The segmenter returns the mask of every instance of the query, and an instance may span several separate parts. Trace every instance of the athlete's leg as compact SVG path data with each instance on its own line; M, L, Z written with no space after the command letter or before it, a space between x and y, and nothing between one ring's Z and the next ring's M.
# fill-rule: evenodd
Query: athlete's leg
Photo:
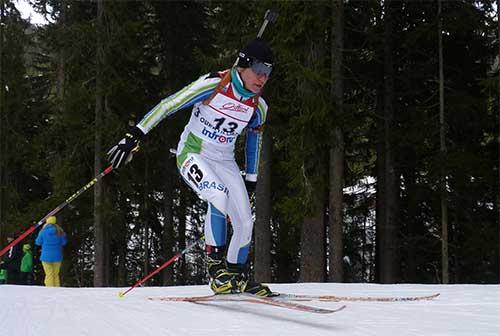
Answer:
M229 189L228 212L233 230L233 234L227 252L227 261L231 263L246 264L251 242L253 226L253 221L249 199L245 184L235 161L222 161L216 168L216 172L228 189Z
M208 207L207 212L205 219L205 225L204 227L205 239L208 245L221 247L226 245L227 228L226 219L226 215L217 209L212 203L208 203Z
M239 292L246 292L260 296L270 296L272 293L268 286L261 284L250 279L248 264L248 256L251 242L253 227L253 221L248 194L243 179L235 162L225 162L222 164L218 165L216 171L223 181L229 190L228 214L231 220L233 231L227 254L227 273L237 280Z
M226 242L226 219L228 199L228 190L222 180L217 174L214 169L214 163L198 154L188 154L186 160L182 162L179 168L181 175L187 183L200 197L208 202L208 209L205 221L205 237L207 245L216 246L224 246Z

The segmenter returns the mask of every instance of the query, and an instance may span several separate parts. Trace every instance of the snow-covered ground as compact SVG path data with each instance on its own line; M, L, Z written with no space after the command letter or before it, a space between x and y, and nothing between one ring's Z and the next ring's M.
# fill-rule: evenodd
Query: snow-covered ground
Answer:
M78 336L83 335L102 336L166 336L170 335L181 336L195 335L204 336L270 336L349 335L370 336L375 335L448 336L496 336L500 335L500 285L396 285L309 283L304 284L275 284L270 287L277 291L300 294L326 294L344 296L418 296L440 292L441 296L431 301L405 302L346 302L347 308L340 312L324 315L294 311L277 307L241 302L218 302L198 304L183 302L149 301L147 297L198 295L210 294L208 286L164 287L150 287L136 288L120 299L117 292L128 288L54 288L0 285L0 335L31 336ZM339 307L340 302L312 302L305 304L328 308Z

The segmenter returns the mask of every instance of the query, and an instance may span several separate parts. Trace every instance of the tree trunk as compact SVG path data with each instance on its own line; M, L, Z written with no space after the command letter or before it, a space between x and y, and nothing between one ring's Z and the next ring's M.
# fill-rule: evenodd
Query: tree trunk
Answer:
M186 195L181 195L181 205L179 209L179 214L178 237L178 251L184 250L186 246L186 221L188 216L187 209L188 208L186 200ZM176 266L177 272L176 284L179 285L186 283L186 255L184 254L178 261L175 266Z
M104 54L102 37L103 27L103 23L104 5L103 0L97 0L97 19L96 74L96 95L95 118L94 164L94 176L98 175L102 170L101 156L102 148L103 107L104 94L103 93L103 75L102 75L104 60ZM103 205L103 183L101 178L94 187L94 251L95 255L94 278L94 287L101 287L106 286L105 271L105 235L105 228L102 209Z
M310 164L305 162L308 158L304 156L304 161L302 166L306 197L309 201L307 205L310 210L306 213L302 223L301 234L301 248L300 271L299 280L303 282L320 282L325 280L326 270L326 233L325 210L327 203L327 197L326 188L318 181L322 181L322 177L328 174L328 167L325 163L324 156L319 156L315 158L315 166L309 169L305 168ZM305 66L315 67L320 62L317 60L324 60L324 40L309 41L305 55ZM304 92L312 92L313 88L309 86L305 83L303 87ZM308 111L308 113L314 113L314 111Z
M500 282L500 82L497 88L497 95L498 115L499 113L498 120L498 158L499 162L498 163L498 189L497 200L498 222L498 251L497 255L498 257L497 261L498 279L499 284ZM500 41L500 0L497 0L497 13L498 35L498 41ZM498 42L498 58L500 58L500 42Z
M332 71L331 76L332 83L333 121L334 125L332 147L330 151L330 173L329 220L329 225L330 229L329 234L330 250L329 271L329 280L336 282L344 282L343 253L343 198L344 176L344 137L342 128L336 122L335 116L342 115L343 111L344 80L343 75L343 53L344 13L344 0L334 0L333 5L333 14L334 22L333 32L334 36L332 48Z
M497 88L497 95L498 117L498 170L498 189L497 200L498 222L498 242L497 261L498 281L500 284L500 82ZM497 10L498 38L500 42L500 0L497 0ZM500 43L498 43L498 57L500 60Z
M173 185L172 176L165 176L165 184L163 206L164 211L163 212L164 219L162 236L163 236L162 242L163 242L163 259L166 261L174 255L173 250L175 244L174 233L173 210L172 212L173 202ZM165 267L162 272L162 279L163 285L170 286L174 284L174 267Z
M150 231L149 212L150 210L148 193L149 195L149 159L147 155L145 155L144 175L144 181L143 200L142 213L140 217L142 220L142 224L144 228L143 244L144 250L144 256L143 265L144 277L150 273Z
M5 97L5 86L3 72L4 64L4 27L5 5L4 0L0 0L0 241L4 243L4 228L5 224L4 221L5 213L4 209L5 205L4 193L5 183L4 174L5 176L5 153L4 126L4 119L6 115L5 106L6 106Z
M399 251L399 184L400 179L395 167L395 157L392 134L394 110L394 73L393 50L393 0L386 0L384 4L385 8L384 29L384 70L383 121L379 129L379 140L377 163L378 174L377 183L377 212L381 211L377 216L377 246L378 280L382 283L394 283L399 280L400 268L398 255Z
M447 152L445 140L445 134L444 103L444 82L443 59L442 30L442 21L441 0L438 0L438 38L439 60L439 95L440 117L440 165L441 169L440 180L441 222L442 257L442 280L443 284L449 284L449 266L448 243L448 214L447 203L446 180L446 172L444 168L446 165L446 154Z
M278 237L276 243L276 263L275 278L277 282L296 282L298 278L297 269L301 266L297 264L297 254L296 241L299 240L295 238L296 233L282 228L278 226L277 231Z
M376 191L376 239L375 252L376 256L375 263L375 282L381 282L381 275L383 268L383 255L384 257L383 248L385 248L385 242L386 238L384 229L386 225L386 218L385 214L386 210L386 203L385 162L384 126L383 105L383 88L379 87L377 90L377 114L379 118L377 121L377 130L376 151L377 155L376 160L376 170L377 174Z
M268 128L264 133L263 137L262 152L260 164L260 172L255 196L256 202L255 242L254 269L254 276L257 282L272 282L271 261L272 235L271 230L272 202L271 191L272 193L272 135Z
M58 59L56 73L56 94L58 101L57 107L60 113L64 113L64 106L63 101L64 103L65 83L66 79L65 72L66 57L65 56L64 48L59 49ZM58 21L61 27L61 29L65 29L66 25L66 12L67 10L66 5L66 0L61 0L61 7Z
M407 215L405 219L406 221L406 236L404 256L405 262L405 269L401 279L406 282L414 283L419 282L417 275L418 265L418 243L422 236L421 228L424 228L418 217L419 217L418 208L419 202L417 181L415 169L411 168L408 168L404 175L405 186L406 190L406 201Z
M316 195L313 195L313 212L305 218L302 225L301 240L301 253L300 276L299 281L304 282L323 282L325 279L325 261L326 257L325 244L325 228L324 205L321 201L321 196L317 195L317 191L310 191Z
M121 193L118 195L118 199L120 206L121 218L123 218L121 229L116 233L118 236L118 252L117 250L118 258L117 286L122 287L127 285L127 274L126 263L128 235L127 212L128 209L126 197Z

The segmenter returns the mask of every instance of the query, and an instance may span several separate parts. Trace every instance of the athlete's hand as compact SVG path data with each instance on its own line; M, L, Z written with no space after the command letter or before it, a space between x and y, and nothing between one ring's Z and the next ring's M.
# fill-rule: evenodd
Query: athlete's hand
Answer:
M123 137L118 143L107 152L109 161L114 169L120 168L132 160L133 154L139 150L139 146L140 140L144 135L142 131L139 128L135 127Z

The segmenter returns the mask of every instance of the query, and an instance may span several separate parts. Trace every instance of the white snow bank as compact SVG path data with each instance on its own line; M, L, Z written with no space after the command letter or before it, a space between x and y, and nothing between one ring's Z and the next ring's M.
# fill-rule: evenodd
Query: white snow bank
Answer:
M0 285L0 335L25 336L127 336L186 336L190 335L209 336L274 336L350 335L369 336L375 335L450 336L500 336L500 285L394 285L309 283L304 284L275 284L270 287L276 291L300 294L326 294L344 296L418 296L440 292L441 296L431 301L405 302L346 302L347 308L340 312L327 315L307 313L269 306L240 302L228 302L200 303L149 301L147 297L198 295L211 294L207 286L164 287L150 287L136 288L120 299L117 293L128 288L54 288ZM303 302L320 307L338 307L340 302Z

